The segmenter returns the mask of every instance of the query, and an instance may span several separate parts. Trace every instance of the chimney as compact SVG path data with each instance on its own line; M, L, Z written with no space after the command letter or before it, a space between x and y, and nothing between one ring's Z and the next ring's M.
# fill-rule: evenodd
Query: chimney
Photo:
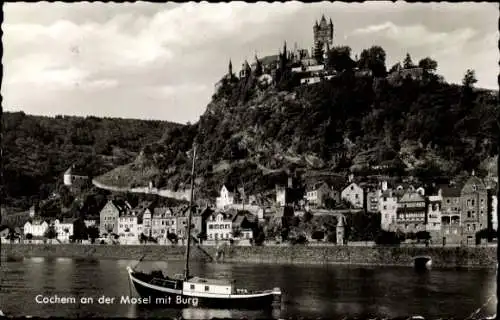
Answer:
M387 191L387 181L382 181L382 185L381 187L382 191Z

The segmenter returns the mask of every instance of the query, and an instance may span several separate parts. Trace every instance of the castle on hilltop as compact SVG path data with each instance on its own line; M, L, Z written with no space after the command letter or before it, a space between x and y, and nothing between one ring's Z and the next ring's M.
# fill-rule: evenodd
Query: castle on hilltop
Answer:
M331 17L328 22L323 14L320 20L316 20L313 26L313 45L311 49L299 48L296 43L292 49L287 49L286 41L283 48L278 54L266 56L262 58L255 57L255 62L250 64L245 60L242 64L240 71L237 74L239 78L246 78L256 70L259 69L258 76L260 81L272 85L276 76L276 71L285 63L290 64L293 73L300 73L300 84L310 84L319 82L322 79L331 79L335 74L325 71L325 67L327 60L327 54L333 46L334 30L334 26ZM214 85L217 91L224 81L228 81L232 77L236 76L233 72L232 63L230 59L228 69L228 73L218 82Z

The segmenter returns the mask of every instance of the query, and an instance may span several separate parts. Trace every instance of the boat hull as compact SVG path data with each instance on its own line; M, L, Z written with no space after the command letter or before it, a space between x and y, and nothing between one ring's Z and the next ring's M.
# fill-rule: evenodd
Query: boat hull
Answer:
M261 309L272 308L280 304L281 293L271 291L249 294L239 294L222 297L209 297L198 294L197 296L186 294L179 290L154 285L140 280L134 277L133 273L129 273L130 280L141 299L130 301L134 303L156 307L173 308L205 308L228 309Z

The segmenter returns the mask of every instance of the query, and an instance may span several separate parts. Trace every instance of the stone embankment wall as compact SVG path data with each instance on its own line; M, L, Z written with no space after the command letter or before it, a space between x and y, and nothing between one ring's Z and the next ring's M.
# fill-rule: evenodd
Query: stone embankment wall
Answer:
M274 263L297 264L339 264L412 266L414 256L431 256L433 263L433 267L477 267L494 268L497 264L495 247L458 247L442 248L432 247L428 248L416 247L367 247L333 246L323 247L317 246L233 247L227 246L221 249L204 245L203 249L210 255L226 262L245 263ZM184 258L184 247L180 246L138 245L90 245L68 244L64 245L2 244L1 250L2 258L11 257L52 257L122 259L138 259L145 254L145 260L180 260ZM192 260L207 260L207 256L197 248L192 248L191 253Z

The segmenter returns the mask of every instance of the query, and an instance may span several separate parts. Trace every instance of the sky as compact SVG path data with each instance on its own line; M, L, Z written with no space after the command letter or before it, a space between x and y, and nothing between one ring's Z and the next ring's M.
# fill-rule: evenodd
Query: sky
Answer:
M273 3L261 2L252 4L243 2L221 3L95 3L87 2L75 3L21 2L4 4L3 43L4 48L3 57L4 75L1 87L3 111L23 111L28 114L55 116L59 114L66 115L131 118L164 120L182 123L196 122L203 113L214 92L214 84L226 73L229 59L233 61L233 70L238 71L245 59L252 63L256 54L260 57L278 53L286 40L289 48L311 48L313 44L312 26L323 14L334 22L334 45L349 45L354 55L373 45L383 46L387 54L386 63L388 68L405 57L408 51L414 62L428 56L438 61L438 71L448 82L460 83L467 69L474 69L478 80L477 87L498 89L498 5L491 3L398 3L376 1L360 3L325 2L309 4L299 2Z

